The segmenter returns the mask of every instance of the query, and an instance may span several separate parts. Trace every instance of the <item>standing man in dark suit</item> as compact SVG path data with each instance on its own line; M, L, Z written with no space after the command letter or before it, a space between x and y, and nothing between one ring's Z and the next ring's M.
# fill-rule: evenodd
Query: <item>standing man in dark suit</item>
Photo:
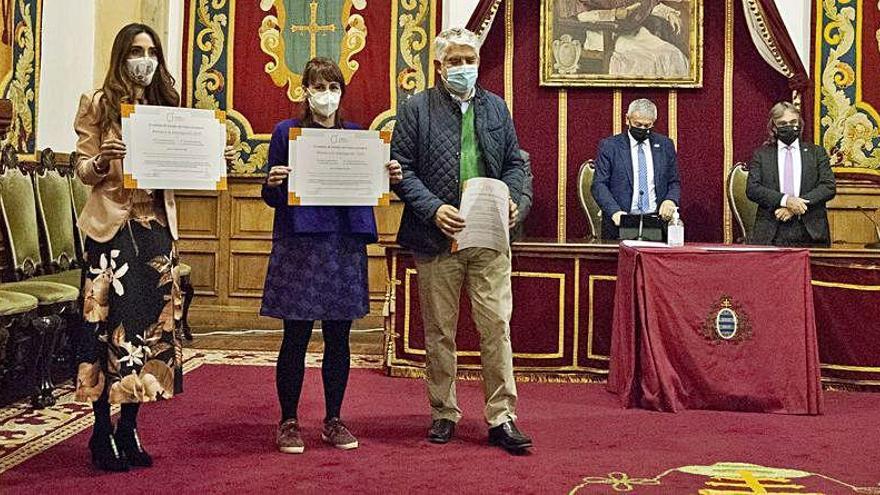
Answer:
M826 149L811 143L801 143L800 139L803 122L799 110L791 102L780 102L772 107L768 124L770 138L765 145L756 150L750 163L747 193L748 198L758 204L751 242L757 244L770 244L779 246L830 247L830 236L826 205L836 194L835 180Z
M680 203L680 180L674 143L667 137L652 131L657 115L657 106L648 99L637 99L630 104L627 113L628 131L605 139L600 143L595 166L595 171L591 192L603 212L602 235L604 239L618 239L620 219L624 214L649 214L658 213L665 220L669 220Z

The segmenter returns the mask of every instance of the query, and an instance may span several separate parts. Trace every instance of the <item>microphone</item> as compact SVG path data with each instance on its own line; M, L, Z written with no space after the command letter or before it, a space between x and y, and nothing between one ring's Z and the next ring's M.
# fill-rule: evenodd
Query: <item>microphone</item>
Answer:
M865 248L870 249L880 249L880 226L876 220L870 215L869 215L864 207L857 205L856 209L860 212L871 222L875 229L875 233L878 240L877 242L868 243L864 245Z
M638 207L639 213L639 228L638 233L637 240L642 241L643 239L643 226L644 212L641 207L642 203L642 200L644 196L645 192L639 189L639 200L638 204L639 208Z

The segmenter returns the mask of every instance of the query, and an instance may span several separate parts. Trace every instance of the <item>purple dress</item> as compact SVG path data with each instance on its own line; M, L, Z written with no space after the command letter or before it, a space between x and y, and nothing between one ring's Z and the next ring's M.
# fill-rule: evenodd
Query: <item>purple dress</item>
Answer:
M273 232L273 245L264 290L260 315L295 320L355 320L369 313L369 298L366 245L378 239L372 207L316 207L302 206L292 207L287 205L287 180L275 189L264 185L262 192L263 200L275 209ZM280 122L273 131L268 156L269 166L288 165L289 128L301 126L297 118ZM356 124L344 123L344 129L357 129Z

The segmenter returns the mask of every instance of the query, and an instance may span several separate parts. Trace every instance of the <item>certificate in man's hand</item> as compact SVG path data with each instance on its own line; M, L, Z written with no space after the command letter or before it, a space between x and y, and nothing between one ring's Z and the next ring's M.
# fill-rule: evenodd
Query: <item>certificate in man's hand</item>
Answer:
M390 204L389 172L385 166L390 156L390 132L381 131L303 128L291 128L290 132L289 165L292 170L288 182L288 204L306 206L373 206Z
M461 201L460 214L465 221L465 228L456 235L451 251L455 252L472 247L478 247L491 249L501 252L506 252L509 248L509 204L510 198L508 186L500 180L488 178L473 178L465 182Z
M221 111L145 105L123 105L121 110L122 120L122 139L126 146L126 156L123 162L124 186L131 189L175 189L220 190L226 189L226 163L223 155L226 142L225 113Z

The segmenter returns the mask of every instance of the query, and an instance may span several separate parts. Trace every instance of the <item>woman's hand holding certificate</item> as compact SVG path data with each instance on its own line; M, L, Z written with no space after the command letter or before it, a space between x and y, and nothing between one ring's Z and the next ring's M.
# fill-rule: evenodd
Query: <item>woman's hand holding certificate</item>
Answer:
M122 105L122 127L124 183L126 188L157 189L186 189L219 190L226 188L226 160L235 155L226 146L225 114L219 111L145 105L140 106ZM108 153L119 152L115 149L107 149Z

